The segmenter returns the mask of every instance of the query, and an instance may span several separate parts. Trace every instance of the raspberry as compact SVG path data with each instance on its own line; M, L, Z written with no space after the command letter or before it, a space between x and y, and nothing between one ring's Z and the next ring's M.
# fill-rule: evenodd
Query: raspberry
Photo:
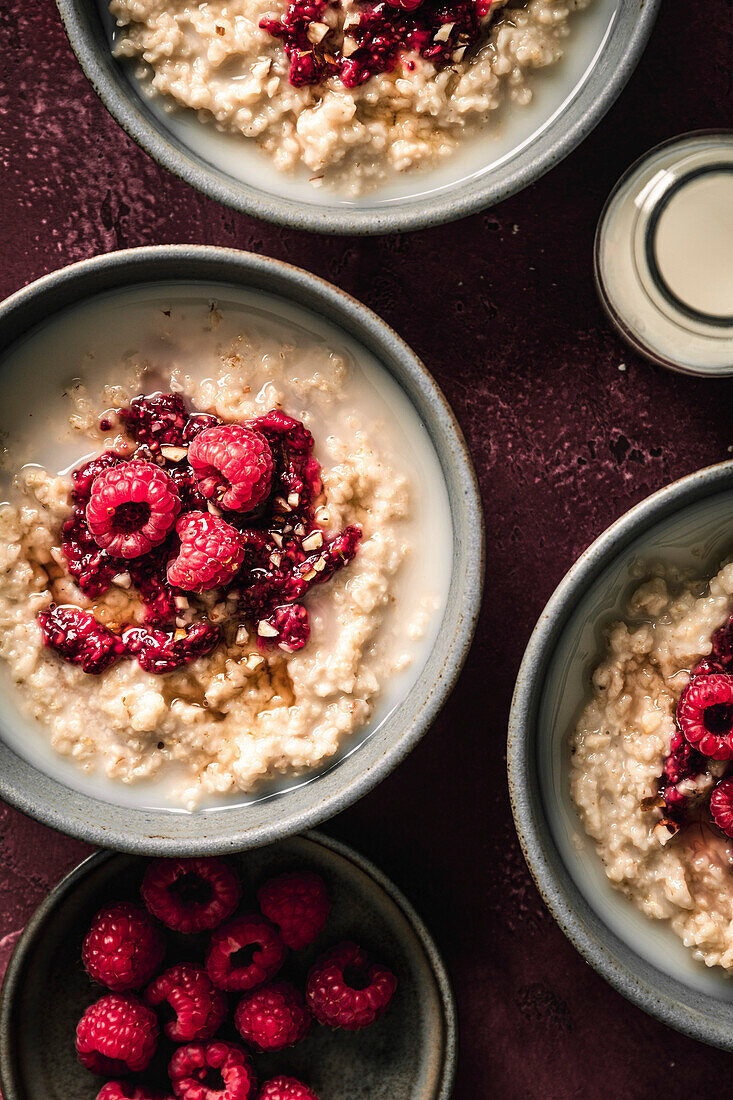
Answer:
M101 998L87 1009L78 1024L76 1032L76 1048L79 1060L84 1067L95 1073L107 1075L121 1075L146 1069L156 1050L158 1034L157 1021L154 1012L133 995L110 993Z
M90 978L118 993L138 989L150 980L162 961L165 951L165 941L161 932L147 912L140 907L127 903L122 903L101 910L95 917L82 946L82 959Z
M131 436L139 442L150 444L182 445L184 441L184 431L188 418L185 406L180 396L167 393L156 393L146 397L141 396L131 400L129 408L119 409L119 416Z
M704 755L719 760L727 760L733 757L733 676L726 674L708 674L694 677L682 694L677 706L676 717L681 730L688 742Z
M310 1014L299 991L287 981L269 984L246 993L240 1001L235 1012L235 1025L245 1041L260 1051L276 1051L300 1042L309 1031L311 1020Z
M286 954L286 949L280 937L268 922L258 915L252 914L238 917L215 931L212 936L206 959L207 972L213 983L220 989L231 991L249 990L271 979L283 964Z
M123 631L123 641L126 653L134 655L144 670L156 674L163 674L174 670L210 653L220 641L221 635L219 627L206 621L201 621L193 624L184 631L170 632L132 627Z
M146 1002L154 1007L166 1004L173 1012L174 1018L165 1023L163 1030L170 1039L176 1042L187 1042L211 1038L223 1022L227 1009L226 998L213 985L205 970L198 965L179 964L168 969L151 983L145 994Z
M96 543L111 555L127 559L137 558L163 542L174 523L180 508L180 501L175 485L163 470L152 463L136 461L119 464L102 473L95 479L86 509L86 519L89 530Z
M231 424L206 429L197 436L189 446L188 460L198 480L200 492L207 498L214 501L227 510L248 512L258 507L270 493L274 463L269 443L261 434L242 425Z
M149 911L171 929L184 933L192 933L214 929L231 915L239 902L240 887L236 877L224 861L215 858L158 859L151 863L145 874L141 889L143 899Z
M369 965L366 953L354 943L345 942L330 951L315 963L308 977L306 991L307 1002L317 1020L328 1027L357 1030L370 1025L384 1012L393 997L397 984L396 978L389 970L378 964Z
M242 564L245 553L245 543L240 533L224 520L205 512L193 511L181 517L176 526L176 531L181 541L179 555L167 565L168 582L190 592L212 589L227 584L237 572Z
M292 950L299 950L313 943L324 928L330 909L330 904L323 879L315 873L283 874L268 881L259 891L258 900L262 912L278 929L283 942Z
M710 809L715 822L726 836L733 838L733 778L729 778L722 781L717 785L710 798Z
M104 1085L98 1094L95 1100L174 1100L174 1098L159 1091L150 1089L146 1086L134 1085L130 1082L112 1081Z
M178 1048L169 1064L169 1073L175 1095L180 1100L249 1100L254 1097L256 1086L256 1077L250 1058L241 1048L222 1041L213 1041L206 1044L194 1043Z
M258 1095L257 1100L319 1100L318 1096L311 1089L292 1077L280 1076L265 1083Z
M308 613L305 607L300 604L275 607L270 614L258 624L258 644L263 648L268 644L278 645L281 649L287 652L294 652L304 647L310 637L310 626ZM268 629L263 631L263 624L267 624Z
M38 618L45 645L57 651L62 658L81 667L84 672L90 674L101 674L124 652L124 646L120 638L98 623L90 612L69 605L47 609L38 613Z

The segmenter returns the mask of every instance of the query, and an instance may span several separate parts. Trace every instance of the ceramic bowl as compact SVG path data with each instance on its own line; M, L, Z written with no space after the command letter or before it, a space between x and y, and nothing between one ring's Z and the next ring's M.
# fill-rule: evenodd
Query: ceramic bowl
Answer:
M31 743L19 742L22 756L11 749L10 698L0 696L0 797L47 824L95 844L143 854L201 854L255 847L295 833L328 819L368 791L395 767L428 729L452 687L468 651L480 605L483 567L483 514L473 469L460 429L432 377L403 341L368 309L316 277L273 260L231 250L203 247L170 246L121 252L84 261L33 283L0 305L0 379L4 351L52 315L104 293L109 303L120 289L155 283L192 282L267 293L284 311L294 305L329 322L332 328L354 340L388 372L410 401L436 453L446 486L453 530L452 570L446 606L434 645L416 679L380 723L344 743L342 754L316 772L293 779L285 787L238 805L224 804L194 813L130 805L118 788L100 798L90 786L71 787L81 776L76 768L62 780L44 772L44 762L31 755Z
M648 920L607 881L599 859L578 818L569 794L569 735L590 692L590 675L602 652L604 627L621 616L632 590L644 579L645 566L662 560L709 578L733 552L733 461L696 472L648 497L611 526L574 564L549 601L532 635L518 677L510 719L508 754L509 780L515 821L527 862L545 901L561 928L590 964L624 996L665 1023L697 1039L733 1050L733 985L718 967L710 969L697 961L665 923Z
M581 22L562 62L545 74L534 74L535 105L512 113L498 125L496 140L479 138L466 155L433 171L417 173L403 184L357 198L341 198L335 193L294 188L264 160L250 163L240 170L241 153L220 147L223 139L210 130L194 135L180 112L167 116L137 90L131 70L114 59L111 52L113 23L104 0L56 0L70 41L86 76L112 115L133 139L160 164L207 195L238 210L286 226L323 233L378 234L432 226L475 213L519 191L554 166L591 132L618 96L634 69L651 33L661 0L594 0L587 12L574 17Z
M370 1028L354 1034L315 1026L305 1041L296 1048L257 1059L260 1080L285 1072L308 1082L322 1100L371 1098L387 1100L449 1100L455 1067L456 1021L453 998L445 968L436 947L417 914L393 884L356 852L320 834L312 833L231 857L241 875L246 900L269 876L292 870L314 871L325 879L333 905L326 929L315 945L290 957L288 978L301 986L311 964L324 949L345 939L354 939L397 974L398 989L388 1011ZM81 863L55 888L31 918L11 958L3 986L0 1013L0 1079L4 1100L94 1100L102 1082L79 1065L74 1050L75 1026L82 1013L103 991L91 984L81 964L81 944L94 914L106 903L139 898L139 885L147 862L137 857L100 851ZM161 1050L162 1072L170 1054ZM43 1042L38 1031L43 1022Z

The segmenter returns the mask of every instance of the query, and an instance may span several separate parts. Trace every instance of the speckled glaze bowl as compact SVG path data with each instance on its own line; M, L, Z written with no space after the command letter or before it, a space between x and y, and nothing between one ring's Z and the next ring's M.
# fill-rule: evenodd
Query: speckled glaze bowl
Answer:
M448 977L437 948L417 914L395 886L374 866L346 846L315 832L233 857L243 880L245 900L271 875L294 870L315 871L325 879L333 906L326 929L315 946L291 955L292 977L300 986L315 958L332 944L352 938L397 974L398 989L388 1011L370 1028L357 1033L337 1032L315 1026L305 1041L294 1049L256 1059L261 1079L288 1072L310 1084L322 1100L449 1100L455 1068L456 1046L456 1013ZM75 1026L82 1013L103 991L91 984L81 965L81 944L93 916L105 903L137 898L145 863L140 858L100 851L80 864L55 888L31 918L10 960L3 986L0 1013L0 1082L6 1100L93 1100L102 1082L78 1065L74 1049ZM43 1042L39 1042L39 1021L43 1021Z
M586 69L570 82L563 96L548 105L537 125L497 152L488 140L482 144L480 166L459 170L449 182L425 172L419 174L409 195L380 198L378 193L355 200L334 198L310 201L279 195L265 182L277 170L267 167L261 172L262 184L245 183L195 151L149 107L110 52L111 21L103 0L56 0L69 38L86 76L111 114L137 143L160 164L213 199L238 210L272 222L314 232L346 234L380 234L434 226L480 211L526 187L555 165L588 136L618 96L634 70L652 30L661 0L593 0L607 9L607 17Z
M645 499L605 531L574 564L549 601L529 642L517 681L509 725L508 758L509 783L515 822L526 860L546 904L566 935L591 965L624 996L665 1023L698 1040L733 1050L733 982L718 968L709 969L697 961L665 923L648 919L608 883L599 859L578 818L569 791L569 735L590 692L590 676L602 653L604 627L620 617L632 591L644 579L645 563L665 561L710 578L733 552L733 462L729 461L692 474Z
M1 736L6 719L0 693L0 796L30 816L90 843L143 854L174 855L210 854L256 847L296 833L328 819L377 785L406 755L428 729L453 686L469 649L481 601L483 570L483 512L475 476L463 436L446 401L427 370L397 334L368 309L329 284L304 271L267 258L215 247L162 246L120 252L87 260L40 279L0 304L0 383L3 352L49 316L104 292L158 282L214 283L266 292L286 305L297 304L331 323L365 348L396 381L414 407L437 454L446 483L453 528L453 559L448 598L436 642L412 688L375 729L317 772L298 778L286 788L244 805L228 805L191 813L114 804L65 785L14 753Z

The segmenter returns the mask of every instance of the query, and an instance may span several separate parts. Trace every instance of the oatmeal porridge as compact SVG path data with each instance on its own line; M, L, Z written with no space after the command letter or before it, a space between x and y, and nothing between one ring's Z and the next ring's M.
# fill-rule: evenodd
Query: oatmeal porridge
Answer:
M139 63L138 74L148 95L197 112L202 122L254 141L283 173L305 168L312 186L331 185L356 196L412 168L435 165L454 154L467 139L478 134L505 107L525 107L533 98L533 71L555 65L564 55L575 12L588 6L591 0L527 0L523 4L497 0L404 0L372 4L362 0L236 0L235 4L220 0L111 0L110 10L118 25L114 54Z
M433 639L446 586L436 575L417 580L422 540L415 453L401 466L400 430L394 408L373 390L347 349L335 349L294 323L288 330L219 303L130 303L127 334L118 333L122 355L111 353L101 330L89 338L93 349L66 383L51 420L71 460L64 468L37 460L32 442L6 448L4 471L12 485L0 514L3 566L0 581L1 656L17 689L18 708L83 775L100 773L118 786L165 781L167 796L191 809L203 800L257 790L272 777L302 774L334 756L353 735L375 721L392 683L401 683Z
M571 793L586 831L593 840L609 881L631 899L647 917L666 921L698 960L733 970L733 755L733 562L726 563L708 583L662 567L633 593L625 621L614 623L608 632L606 654L593 675L593 693L571 738Z

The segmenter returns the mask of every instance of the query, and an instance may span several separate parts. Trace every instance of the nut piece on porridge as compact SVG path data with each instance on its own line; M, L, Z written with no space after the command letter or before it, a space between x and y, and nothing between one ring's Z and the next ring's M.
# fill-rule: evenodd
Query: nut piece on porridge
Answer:
M614 624L608 632L608 653L593 674L593 694L571 738L571 791L587 834L593 839L610 882L622 891L649 917L668 920L685 945L707 964L733 969L733 658L733 563L726 564L708 585L662 568L632 596L628 621Z
M556 63L562 57L572 15L591 0L531 0L507 6L507 0L306 0L238 0L234 5L225 0L110 0L110 10L120 28L115 55L145 62L144 89L151 95L160 93L197 112L203 121L255 141L285 172L301 166L316 174L311 182L333 184L353 194L379 185L392 173L436 162L453 154L467 137L479 132L492 114L509 101L521 106L532 100L531 71Z

